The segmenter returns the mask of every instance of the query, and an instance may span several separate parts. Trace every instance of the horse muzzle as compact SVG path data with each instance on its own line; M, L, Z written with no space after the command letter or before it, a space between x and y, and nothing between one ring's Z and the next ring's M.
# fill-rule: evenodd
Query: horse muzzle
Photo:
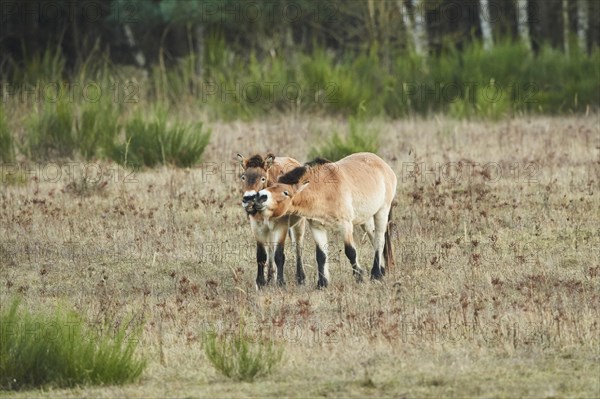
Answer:
M261 212L262 211L266 208L266 202L268 198L266 194L260 194L260 192L255 195L254 202L254 207L257 211Z
M257 213L257 211L255 208L255 201L256 197L253 193L253 195L247 195L243 197L242 204L243 207L248 214L253 215Z

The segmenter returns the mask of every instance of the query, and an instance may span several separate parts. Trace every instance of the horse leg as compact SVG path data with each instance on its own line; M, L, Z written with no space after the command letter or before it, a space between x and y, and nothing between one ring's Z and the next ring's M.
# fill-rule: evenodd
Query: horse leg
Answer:
M310 225L313 236L316 243L316 257L318 268L318 288L323 288L328 286L329 280L329 273L327 261L327 232L323 225L315 222L311 222Z
M277 282L279 286L284 286L285 284L283 269L285 261L284 246L284 242L275 244L274 258L277 269Z
M270 241L267 245L268 250L267 271L267 283L270 283L276 276L276 271L274 262L275 256L276 246L271 242Z
M384 207L377 212L374 216L375 231L374 234L374 245L375 253L373 265L371 272L371 279L381 279L385 272L385 268L383 254L383 248L385 240L385 234L387 227L387 222L389 207Z
M293 245L296 252L296 279L298 285L303 285L305 280L305 273L303 268L302 257L302 251L305 228L305 219L301 219L297 224L292 227L290 233Z
M371 218L365 223L360 225L362 229L367 235L371 244L374 249L374 228L375 230L374 224L374 220L375 219Z
M353 274L358 282L362 281L362 278L364 271L358 263L354 240L353 237L353 224L350 222L344 222L343 229L345 254L352 266Z
M257 273L256 282L257 288L262 288L266 284L265 279L264 273L264 269L267 259L267 253L264 244L260 242L257 242L257 250L256 254L257 260Z
M277 226L273 231L274 244L273 242L274 249L273 256L275 264L277 268L277 282L280 287L285 285L284 273L284 269L285 257L284 250L286 237L288 232L287 223L283 223Z

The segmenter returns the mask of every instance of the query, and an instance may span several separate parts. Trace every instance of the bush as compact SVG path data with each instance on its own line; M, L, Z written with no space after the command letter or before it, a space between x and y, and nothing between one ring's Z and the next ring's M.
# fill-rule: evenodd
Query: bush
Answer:
M11 306L0 313L0 390L17 390L44 386L69 387L85 385L121 384L136 381L146 366L146 361L134 356L138 341L127 336L125 328L121 327L116 330L113 337L100 336L87 327L76 314L56 311L54 317L19 309L19 300L14 300Z
M92 103L88 102L83 105L75 127L77 146L82 156L86 159L90 159L99 156L108 156L112 150L117 136L119 127L118 123L119 113L117 108L111 100Z
M45 103L42 111L40 115L36 114L30 117L29 125L27 131L27 145L30 156L34 159L47 159L55 157L63 158L73 156L76 149L76 140L73 128L73 119L74 115L73 106L68 100L60 100L54 103Z
M15 149L14 140L8 126L5 114L2 108L0 108L0 162L13 162L15 159Z
M276 366L280 363L283 353L283 349L276 347L271 341L260 341L255 343L241 332L237 335L228 339L220 338L213 332L204 334L203 339L205 354L213 366L221 373L227 377L239 381L252 381L256 378L270 374Z
M363 124L358 122L356 119L351 117L349 120L349 133L346 137L340 136L336 131L327 142L320 147L313 147L310 152L309 157L311 158L322 157L332 161L336 161L351 154L359 152L370 152L377 153L379 146L378 132L372 129L367 129Z
M173 123L170 127L167 121L166 112L158 109L153 120L148 122L139 114L127 123L125 128L126 134L125 143L115 147L111 155L114 160L128 166L138 167L145 166L151 167L160 164L169 164L181 167L188 167L198 162L210 140L210 131L203 131L202 123L192 124Z

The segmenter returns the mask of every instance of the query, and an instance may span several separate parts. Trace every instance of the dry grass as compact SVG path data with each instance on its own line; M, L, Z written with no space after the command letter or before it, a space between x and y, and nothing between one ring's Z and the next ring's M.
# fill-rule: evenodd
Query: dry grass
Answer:
M270 150L304 160L314 142L340 124L340 120L287 117L259 122L212 124L213 136L203 164L190 170L159 169L130 175L110 164L98 165L105 175L87 186L63 173L55 183L47 164L34 168L26 184L1 186L0 199L0 296L4 305L8 297L21 292L26 306L35 309L51 308L57 301L84 314L91 323L135 315L135 322L143 325L142 349L150 364L138 385L19 393L16 397L334 396L453 397L598 397L600 393L600 292L600 131L598 115L574 118L519 118L496 123L437 120L373 121L382 132L380 155L391 164L400 179L393 231L398 266L380 283L355 283L339 237L331 235L331 286L318 291L312 238L304 244L308 286L294 286L293 252L287 251L287 288L255 291L254 243L241 208L234 154ZM209 329L225 335L237 332L239 319L244 319L249 334L273 340L285 348L283 364L275 373L255 383L234 383L215 373L201 349L201 333ZM371 263L371 249L361 238L359 255L364 266ZM81 164L75 164L74 171L81 174ZM455 168L462 161L460 175Z

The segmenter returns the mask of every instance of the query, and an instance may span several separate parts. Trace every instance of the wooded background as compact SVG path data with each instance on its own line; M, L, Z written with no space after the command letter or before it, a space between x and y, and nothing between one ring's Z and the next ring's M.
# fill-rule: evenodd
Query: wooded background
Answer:
M287 51L310 50L315 46L322 46L335 52L336 57L347 57L362 51L375 48L384 63L408 49L420 54L437 55L450 48L460 49L466 44L480 39L488 49L501 41L523 41L532 52L537 52L545 44L569 52L576 47L590 53L600 42L600 2L595 0L370 0L284 0L280 1L202 0L27 0L1 0L0 71L4 74L24 60L48 48L60 48L67 62L67 68L73 68L95 50L103 50L113 62L148 68L159 60L159 54L168 64L195 51L201 57L208 39L218 37L239 54L271 55Z

